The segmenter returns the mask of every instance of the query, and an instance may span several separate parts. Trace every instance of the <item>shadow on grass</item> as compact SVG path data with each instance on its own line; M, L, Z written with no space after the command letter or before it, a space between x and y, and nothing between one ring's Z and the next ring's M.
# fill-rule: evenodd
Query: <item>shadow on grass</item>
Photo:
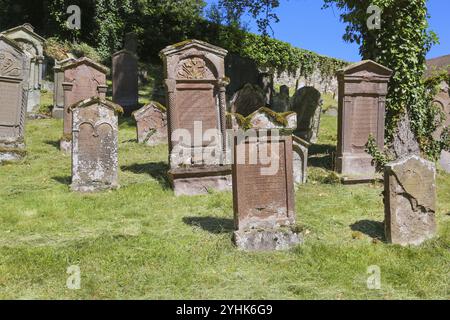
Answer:
M168 164L164 162L156 162L158 163L136 164L125 166L121 166L121 170L125 171L129 171L138 174L147 174L154 178L165 189L171 189L171 184L167 172L169 168Z
M44 141L44 143L53 147L59 150L60 148L60 141L57 141L48 140Z
M352 231L357 231L367 235L373 239L377 239L381 241L386 242L384 227L384 223L382 222L375 221L369 220L362 220L356 222L350 226Z
M214 234L218 234L231 233L234 229L234 223L232 219L223 218L209 217L183 217L183 222L188 225L202 228L204 230Z
M70 185L72 181L72 180L71 176L55 176L57 177L52 177L52 181L53 180L61 184L68 185Z
M332 145L324 145L316 144L310 146L309 150L308 165L314 167L322 168L328 170L333 170L333 164L334 160L332 155L336 153L336 146Z

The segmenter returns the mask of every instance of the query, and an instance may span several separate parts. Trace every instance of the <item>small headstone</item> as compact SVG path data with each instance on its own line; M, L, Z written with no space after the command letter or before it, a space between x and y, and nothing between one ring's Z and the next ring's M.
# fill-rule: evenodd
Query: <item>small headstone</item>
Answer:
M280 87L280 92L276 95L275 95L273 99L272 110L276 112L281 113L286 112L290 110L290 96L289 87L285 85L284 85Z
M169 176L172 182L176 195L186 195L205 194L212 190L222 191L231 189L231 168L229 164L227 152L226 117L226 87L229 81L225 76L224 58L227 54L226 50L198 40L191 40L170 46L161 51L161 56L164 62L167 105L167 114L169 133L169 159L170 167Z
M318 139L322 107L322 101L320 92L316 89L312 87L304 87L299 89L294 96L292 107L293 111L297 113L298 121L298 127L296 133L299 137L311 143L316 143Z
M293 136L293 169L294 181L295 185L299 185L307 183L307 168L308 160L309 148L311 144L304 140L296 136Z
M118 114L123 112L121 107L109 101L99 98L91 98L70 106L71 114L73 118L72 170L72 179L71 190L81 192L92 192L118 188Z
M24 24L2 32L3 35L17 42L26 53L30 59L27 72L28 77L27 81L28 87L28 92L27 111L31 112L35 111L39 108L41 99L41 87L44 76L44 46L46 39L35 33L32 25L28 23Z
M395 244L406 245L419 245L423 242L433 237L436 233L436 222L435 218L436 206L436 169L434 163L421 158L415 155L411 155L400 159L390 163L385 167L385 189L384 193L386 238L388 242Z
M73 63L76 59L72 58L68 58L60 61L55 61L54 72L54 91L53 89L54 94L53 98L54 104L53 102L52 118L63 119L64 115L64 88L63 90L64 74L62 67L66 64Z
M167 121L166 108L158 103L156 102L151 102L133 113L133 116L137 124L137 139L139 143L146 144L152 146L163 143L167 143L168 135Z
M292 156L292 134L276 136L268 134L266 130L250 130L245 133L239 131L234 138L233 191L234 214L236 230L234 234L234 241L239 249L250 251L286 250L301 243L302 239L295 228L295 199L293 179Z
M70 152L71 148L72 126L72 116L69 106L93 97L105 98L107 90L106 79L106 75L109 71L109 69L102 65L88 58L84 57L65 64L61 68L64 73L64 81L62 84L64 91L64 124L63 137L60 145L62 151Z
M25 154L24 129L27 104L28 80L27 66L29 62L28 56L16 42L0 34L0 164L5 161L12 161L21 159Z
M442 168L445 172L450 173L450 152L444 150L441 152L441 156L439 162Z
M122 106L126 114L130 114L138 108L138 101L139 97L138 92L138 58L133 52L126 50L121 50L113 55L112 60L112 72L113 94L113 102Z
M240 114L246 117L261 108L266 106L266 99L264 91L259 86L250 84L246 84L243 88L236 92L232 100L231 105L231 112Z
M336 160L336 168L338 173L342 175L344 183L363 183L373 181L376 177L376 172L372 157L366 151L366 145L370 136L374 137L380 150L384 150L385 114L386 97L388 90L388 83L392 74L391 70L371 60L367 60L349 66L338 73L339 88L338 141Z

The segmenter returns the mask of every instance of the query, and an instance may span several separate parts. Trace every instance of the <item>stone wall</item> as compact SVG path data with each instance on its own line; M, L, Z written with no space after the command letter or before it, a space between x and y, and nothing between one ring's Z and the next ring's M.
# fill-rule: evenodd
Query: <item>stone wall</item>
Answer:
M307 86L313 87L322 93L330 93L337 97L338 86L337 77L335 76L329 77L321 74L320 70L315 70L310 77L301 76L300 70L294 73L292 72L283 72L279 74L274 74L274 84L279 86L284 85L288 86L289 88L293 88L298 89Z

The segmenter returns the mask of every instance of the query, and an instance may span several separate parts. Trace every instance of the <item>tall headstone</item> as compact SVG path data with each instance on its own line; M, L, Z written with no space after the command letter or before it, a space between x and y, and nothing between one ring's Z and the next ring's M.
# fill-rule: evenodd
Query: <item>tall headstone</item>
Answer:
M113 55L112 60L112 71L113 93L113 101L123 107L126 114L130 114L138 108L138 58L133 52L126 50L121 50Z
M167 123L167 119L166 108L160 104L156 102L151 102L133 113L133 116L137 124L137 137L138 143L146 144L152 146L163 143L167 143L168 136Z
M161 57L164 62L166 91L167 99L169 134L169 155L170 170L169 175L172 181L176 195L190 195L207 193L209 189L222 190L230 190L231 180L231 167L227 165L226 146L227 142L226 129L226 86L228 82L224 72L224 61L227 51L221 48L196 40L191 40L170 46L161 51Z
M66 64L73 63L76 59L72 58L68 58L60 61L55 61L54 72L54 90L53 103L52 118L63 119L64 113L64 88L63 90L64 74L62 67Z
M72 170L72 179L71 190L81 192L92 192L110 189L115 189L119 187L118 180L118 114L123 112L121 107L109 101L97 97L82 101L70 106L71 112L73 119Z
M316 143L318 139L322 106L322 101L320 92L316 89L312 87L303 87L296 92L293 99L292 110L297 113L298 121L298 126L296 133L299 137L311 143Z
M265 93L262 88L257 85L245 84L244 87L237 91L234 96L231 102L231 113L238 113L244 116L248 116L259 109L266 106L266 98Z
M292 132L285 134L277 135L264 129L260 130L253 129L246 132L240 131L234 136L233 189L234 217L236 230L234 234L234 241L239 249L250 251L283 250L301 243L301 238L294 228L295 224L295 200L292 162Z
M435 164L419 157L415 155L411 155L388 164L385 168L385 189L384 193L385 211L385 221L386 237L387 241L394 244L407 245L418 245L434 236L437 228L435 219L436 205L436 171Z
M385 103L388 90L388 83L392 74L391 70L371 60L367 60L350 66L338 72L339 90L338 133L338 142L336 164L337 172L342 175L344 183L351 183L366 182L374 180L376 176L376 172L372 157L366 151L366 145L371 135L374 137L380 150L384 150L385 114Z
M136 33L132 32L125 34L124 49L136 55L137 54L138 44L138 39Z
M94 97L105 98L107 90L106 75L109 71L106 67L88 58L83 57L61 67L64 74L64 80L63 84L64 94L64 124L63 137L61 141L61 150L68 152L71 150L72 125L72 117L70 108L68 107L78 102Z
M27 79L28 87L28 92L27 111L30 112L35 111L40 105L41 94L40 92L43 78L44 78L43 70L44 60L44 48L45 39L34 32L34 27L30 24L26 23L26 24L4 31L2 34L18 43L29 57L29 64L27 67L28 71L27 72L29 78Z
M25 154L24 129L27 103L28 83L28 68L29 60L27 55L17 43L0 34L0 164L4 161L20 160Z

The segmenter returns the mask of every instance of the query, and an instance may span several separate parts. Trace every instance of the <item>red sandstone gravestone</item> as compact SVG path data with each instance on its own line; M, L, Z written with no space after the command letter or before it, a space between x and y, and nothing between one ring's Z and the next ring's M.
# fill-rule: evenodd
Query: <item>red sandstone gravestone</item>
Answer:
M18 43L0 34L0 162L16 160L21 159L25 152L24 134L25 118L27 103L28 81L28 69L29 59Z
M70 106L71 114L73 118L72 169L72 182L71 189L74 191L85 192L91 192L118 188L118 114L124 113L121 107L109 101L97 97L85 100Z
M272 131L251 129L245 133L241 131L234 136L233 185L233 200L236 232L234 234L234 241L238 248L250 251L277 250L287 249L302 242L294 227L295 223L295 198L293 178L293 159L292 133L285 132L280 135L274 135Z
M99 97L104 99L107 91L106 78L106 74L110 71L106 67L88 58L84 57L64 65L61 69L64 73L64 83L62 84L64 89L64 126L63 137L61 141L61 149L64 151L69 152L71 148L70 145L70 140L72 133L72 117L70 108L68 107L86 99L93 97Z
M168 135L167 130L167 123L166 108L158 103L156 102L151 102L140 109L132 113L137 125L137 138L138 142L152 146L162 143L167 143L167 139Z
M138 108L138 58L134 53L127 50L121 50L113 55L112 60L112 70L113 92L113 101L123 107L125 112L129 114Z
M170 46L161 51L161 57L164 62L167 103L167 114L169 129L169 151L170 175L176 195L190 195L207 193L209 189L222 190L230 190L231 168L226 163L226 86L228 82L224 72L224 59L228 51L201 41L191 40Z
M384 147L385 115L385 104L389 81L392 74L391 70L370 60L366 60L349 66L338 73L339 89L338 139L336 166L337 172L343 175L343 181L349 183L366 182L373 181L376 176L375 168L372 157L365 151L370 134L374 137L381 151Z

